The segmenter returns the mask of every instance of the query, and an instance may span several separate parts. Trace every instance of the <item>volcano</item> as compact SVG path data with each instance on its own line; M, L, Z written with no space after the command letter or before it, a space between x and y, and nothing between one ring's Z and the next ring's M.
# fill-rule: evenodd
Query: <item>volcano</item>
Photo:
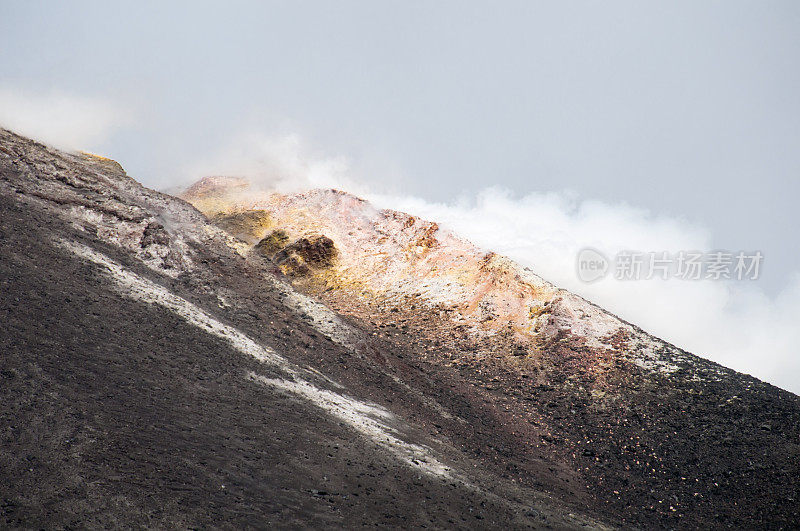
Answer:
M691 354L657 338L500 255L477 247L433 221L384 209L338 189L286 194L260 189L241 177L206 177L175 197L142 187L114 161L89 154L63 152L0 129L0 472L0 525L7 527L433 527L437 528L794 527L800 522L800 397Z

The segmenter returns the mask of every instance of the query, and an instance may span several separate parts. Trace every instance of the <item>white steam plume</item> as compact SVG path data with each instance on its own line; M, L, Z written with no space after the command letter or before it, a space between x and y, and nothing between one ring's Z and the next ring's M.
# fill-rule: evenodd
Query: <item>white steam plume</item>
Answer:
M247 177L254 186L286 193L315 188L340 188L354 193L365 192L364 188L348 177L349 165L345 157L334 157L316 156L308 151L298 135L273 136L252 132L236 136L225 148L203 160L190 166L185 172L188 181L195 180L199 177L213 175Z

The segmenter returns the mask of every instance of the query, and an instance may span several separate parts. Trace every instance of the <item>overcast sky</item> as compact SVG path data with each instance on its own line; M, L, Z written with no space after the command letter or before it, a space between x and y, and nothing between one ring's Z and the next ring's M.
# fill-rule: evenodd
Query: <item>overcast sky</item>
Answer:
M567 191L577 198L645 209L648 219L666 217L705 231L709 247L764 251L764 272L757 285L771 298L783 292L797 271L800 177L800 2L642 2L300 2L41 2L0 0L0 122L77 147L101 152L120 161L131 175L150 187L163 188L201 175L203 162L225 155L240 138L296 136L315 157L346 157L349 175L377 190L439 203L474 196L491 185L507 189L512 198Z

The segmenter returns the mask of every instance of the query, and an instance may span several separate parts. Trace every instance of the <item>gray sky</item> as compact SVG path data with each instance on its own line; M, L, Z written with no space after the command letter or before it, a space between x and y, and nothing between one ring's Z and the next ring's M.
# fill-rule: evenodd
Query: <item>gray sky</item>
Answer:
M440 202L496 184L516 194L569 189L586 198L625 202L709 227L719 248L763 250L766 256L762 287L776 293L796 268L800 156L800 2L407 2L41 2L0 0L0 86L36 94L60 93L108 101L130 112L130 122L102 141L101 148L147 185L164 188L183 176L186 167L248 128L276 134L299 133L317 150L348 156L359 178Z

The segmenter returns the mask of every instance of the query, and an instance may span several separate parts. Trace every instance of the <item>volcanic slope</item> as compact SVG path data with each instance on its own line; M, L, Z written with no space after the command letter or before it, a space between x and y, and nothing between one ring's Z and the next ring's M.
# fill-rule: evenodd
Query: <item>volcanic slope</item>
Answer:
M92 155L64 153L0 129L0 491L0 527L317 527L375 525L394 527L593 527L616 523L594 505L579 472L545 454L520 453L520 468L511 464L528 425L518 429L453 368L437 370L399 339L382 334L369 322L332 312L329 307L295 290L272 260L251 252L249 243L211 224L187 202L140 187L116 162Z
M569 292L556 287L504 257L484 251L433 223L401 212L376 209L366 201L337 190L313 190L289 195L264 191L239 178L213 177L201 180L181 194L236 239L237 250L252 259L266 258L290 279L295 288L324 302L353 325L402 354L401 360L381 354L381 362L397 368L396 377L426 399L430 410L441 412L443 419L433 424L437 433L459 443L466 454L496 464L504 477L564 499L576 499L608 521L644 527L795 527L800 521L800 397L678 349ZM341 344L350 344L347 337L329 336Z

